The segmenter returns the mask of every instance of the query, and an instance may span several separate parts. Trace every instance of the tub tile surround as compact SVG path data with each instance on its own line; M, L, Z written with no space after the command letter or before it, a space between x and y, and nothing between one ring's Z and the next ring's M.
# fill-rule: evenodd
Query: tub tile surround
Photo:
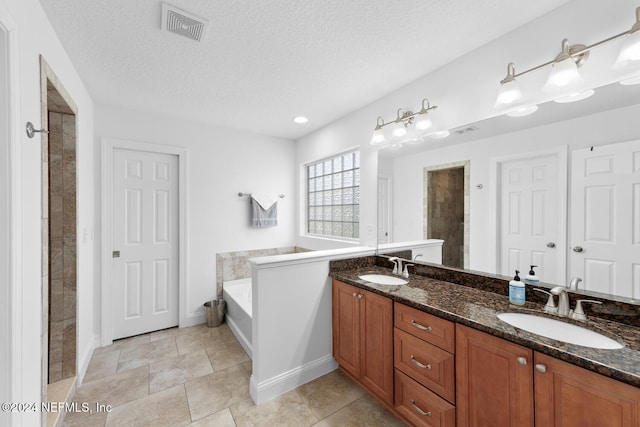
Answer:
M404 424L338 369L263 404L255 405L249 395L249 380L252 370L251 363L242 350L227 326L223 324L215 329L200 325L182 329L174 328L116 341L112 345L96 349L92 357L83 383L79 387L72 401L81 403L113 405L111 412L67 413L62 426L182 425L235 427L259 425L300 426L372 425L399 426ZM167 348L181 348L179 341L192 344L183 348L184 354L170 353L147 358L146 352L155 348L154 343ZM130 361L134 355L142 362L136 367L121 364L122 360Z
M251 277L251 264L248 262L249 258L297 253L308 252L308 249L295 246L286 247L237 251L216 254L216 292L217 298L222 298L222 286L225 281L237 280Z
M522 308L509 304L507 295L508 279L497 276L478 274L432 265L420 264L410 277L408 286L390 286L378 285L361 280L357 277L365 272L390 273L391 263L386 258L373 256L341 261L332 261L329 268L332 277L350 284L385 296L402 303L451 321L463 324L524 346L635 386L640 386L640 329L637 324L640 306L602 299L607 306L600 311L588 310L590 318L587 324L566 319L562 320L591 328L625 342L625 348L617 350L600 350L560 342L514 328L496 317L499 312L520 312L558 318L543 313L542 309L547 297L532 291L527 284L527 303ZM573 308L575 295L571 292L571 304ZM629 313L623 316L618 313Z

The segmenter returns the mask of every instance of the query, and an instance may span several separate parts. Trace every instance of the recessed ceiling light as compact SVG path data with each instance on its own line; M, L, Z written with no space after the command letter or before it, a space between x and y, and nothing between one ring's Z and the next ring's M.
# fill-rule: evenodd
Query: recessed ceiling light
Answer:
M308 118L304 116L297 116L293 118L294 123L303 124L308 122Z
M569 103L578 101L586 99L592 96L595 92L594 90L590 89L582 92L575 92L561 97L554 100L557 103Z
M530 105L521 106L507 112L506 115L512 117L521 117L526 116L532 114L538 110L538 106L534 104Z
M639 75L630 78L624 79L626 80L621 80L619 83L623 85L633 85L640 84L640 74L637 74Z
M427 135L430 136L432 138L439 139L444 138L450 135L450 132L447 130L443 130Z

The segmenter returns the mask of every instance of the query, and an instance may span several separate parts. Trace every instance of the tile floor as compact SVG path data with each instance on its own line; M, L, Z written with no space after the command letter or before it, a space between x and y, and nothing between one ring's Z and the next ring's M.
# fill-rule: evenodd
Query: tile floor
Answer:
M111 346L95 349L83 382L77 389L74 400L79 405L88 404L93 413L73 412L66 415L63 426L119 426L222 426L296 426L403 426L401 422L340 371L332 372L266 403L256 406L249 396L250 360L227 326L224 324L214 329L202 325L181 329L175 328L151 333L114 342ZM96 404L113 405L110 412L95 412Z

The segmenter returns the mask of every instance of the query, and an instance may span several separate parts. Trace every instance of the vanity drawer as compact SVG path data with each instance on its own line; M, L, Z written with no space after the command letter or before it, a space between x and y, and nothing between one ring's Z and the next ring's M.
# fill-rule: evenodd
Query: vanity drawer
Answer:
M441 427L455 427L455 407L427 389L406 375L396 369L395 372L395 409L414 425L418 426Z
M443 350L395 327L394 334L394 366L420 383L450 402L455 403L455 360L452 354Z
M454 323L429 314L403 304L396 302L394 308L394 326L403 330L419 338L437 346L451 353L455 353L455 330Z

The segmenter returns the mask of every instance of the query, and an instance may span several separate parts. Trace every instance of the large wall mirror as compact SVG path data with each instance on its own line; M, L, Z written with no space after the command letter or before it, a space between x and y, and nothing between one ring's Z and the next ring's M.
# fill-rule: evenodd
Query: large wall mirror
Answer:
M553 102L544 103L535 114L524 117L499 116L452 130L450 137L440 140L427 139L419 144L408 144L379 150L378 243L391 243L430 238L443 238L443 265L508 276L517 268L524 276L533 264L541 280L547 283L567 285L574 277L580 278L579 290L608 294L640 304L640 85L624 86L616 83L596 89L591 98L578 102L561 104Z

